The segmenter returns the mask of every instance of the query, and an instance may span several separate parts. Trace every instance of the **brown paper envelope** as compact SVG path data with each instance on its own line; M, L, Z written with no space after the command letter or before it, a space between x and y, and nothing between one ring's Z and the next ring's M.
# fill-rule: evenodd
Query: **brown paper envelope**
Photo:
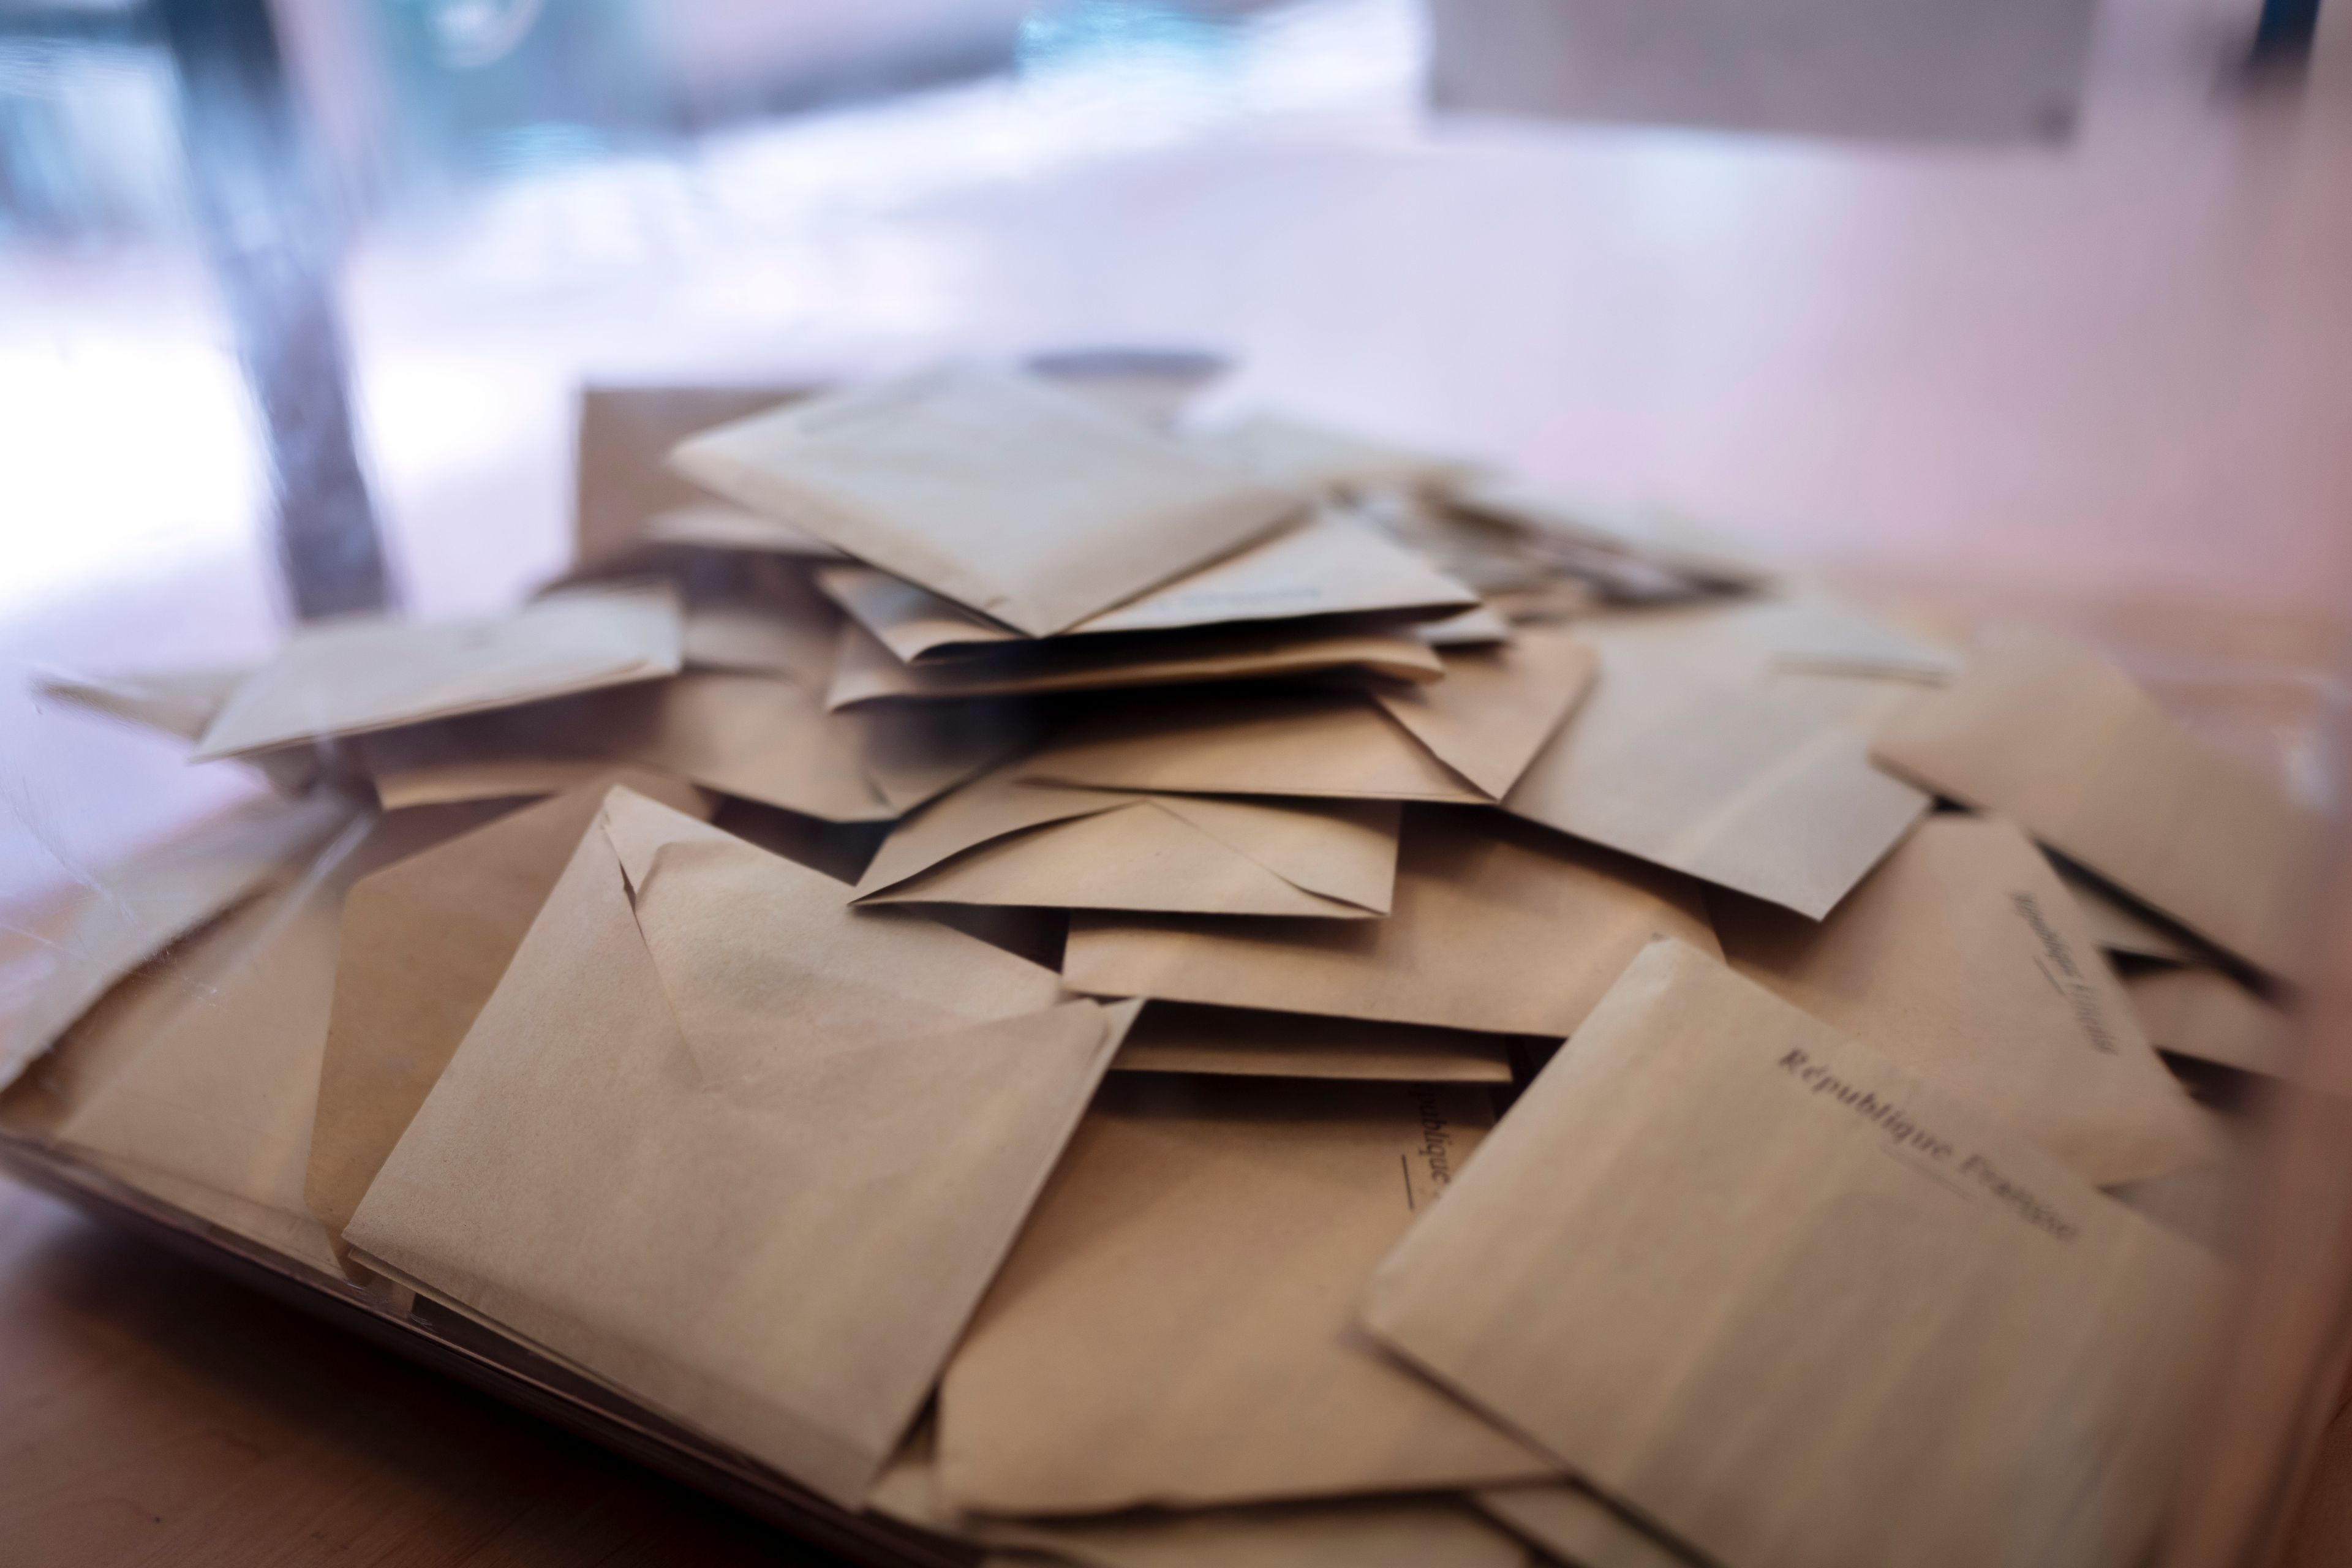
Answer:
M2200 966L2136 974L2124 983L2130 1003L2152 1043L2163 1051L2270 1076L2291 1076L2286 1050L2291 1016L2221 971Z
M355 807L342 796L325 793L297 802L259 801L240 808L194 834L139 855L104 872L88 888L46 952L47 966L0 1023L0 1089L14 1080L65 1031L123 978L173 943L298 870L312 852L352 821Z
M1921 697L1880 733L1874 754L1879 762L1943 795L2010 815L2044 844L2231 953L2273 974L2293 975L2303 939L2294 906L2323 832L2322 820L2246 763L2189 734L2120 670L2095 652L2054 635L2009 627L1985 637L1953 686Z
M386 812L426 805L542 797L578 788L610 774L615 764L607 758L488 758L471 762L396 763L371 777L378 805Z
M649 689L604 742L606 754L695 781L720 792L835 822L885 821L898 814L867 773L864 757L864 733L858 727L824 711L816 686L753 675L696 671Z
M1509 481L1484 480L1451 488L1445 499L1450 505L1510 525L1565 538L1658 566L1711 586L1750 589L1770 582L1778 574L1736 542L1694 520L1660 508L1605 509L1570 501Z
M861 900L1010 904L1160 911L1362 917L1388 913L1395 867L1399 809L1386 802L1297 804L1209 797L1141 796L1025 784L1001 771L953 792L893 829L857 886Z
M714 500L671 508L650 516L642 528L642 537L646 542L771 554L816 561L846 562L849 556L787 521Z
M251 671L246 668L111 674L87 678L43 677L36 682L36 692L43 697L192 742L200 738L235 689Z
M2166 927L2161 921L2071 866L2058 861L2053 868L2076 902L2102 950L2122 956L2176 964L2196 962L2201 955L2193 942Z
M962 364L855 388L707 431L673 450L672 468L726 498L784 518L856 557L1034 637L1058 633L1261 537L1303 509L1300 496L1242 478L1171 441L1035 379L1005 371Z
M1045 729L1044 714L1024 699L976 699L952 703L882 705L830 715L832 721L857 737L862 770L896 815L904 815L1034 748Z
M302 1190L336 966L341 906L352 884L372 868L481 820L479 809L456 808L354 818L318 852L298 876L233 919L236 950L207 952L199 966L167 978L140 1038L113 1060L54 1131L57 1142L132 1186L323 1272L337 1268L323 1230L303 1202Z
M1528 829L1496 813L1425 808L1407 813L1390 917L1368 921L1074 915L1063 973L1073 988L1088 992L1561 1038L1572 1033L1628 962L1657 934L1677 935L1714 952L1715 941L1695 884L1619 856Z
M1473 482L1484 466L1469 459L1438 455L1279 415L1260 414L1196 435L1192 444L1263 479L1298 489L1337 493L1384 489L1435 489Z
M813 595L806 607L758 603L723 603L690 605L684 619L682 643L683 661L687 668L770 674L819 686L829 679L841 618L830 603Z
M665 587L571 591L541 599L496 619L429 625L365 617L301 629L236 689L193 753L199 761L268 749L314 737L364 733L674 674L680 665L680 613L674 593Z
M1562 1481L1480 1490L1469 1499L1475 1507L1560 1561L1584 1568L1708 1568L1700 1560L1614 1510L1591 1491L1573 1482Z
M1443 762L1496 799L1504 796L1589 691L1599 662L1593 649L1559 631L1529 629L1507 647L1451 651L1444 660L1444 680L1423 689L1379 688L1370 693L1385 712Z
M596 779L373 872L355 884L347 897L305 1184L307 1201L340 1253L342 1231L368 1187L492 992L528 929L615 782L696 817L708 817L710 804L693 786L644 771L606 767Z
M1102 709L1066 726L1027 761L1021 776L1041 782L1138 791L1489 804L1490 797L1439 760L1362 691L1244 690L1176 695L1148 704Z
M1586 618L1578 628L1604 649L1621 647L1682 661L1717 678L1740 683L1774 673L1880 679L1936 686L1955 678L1963 661L1958 650L1911 633L1818 586L1792 583L1768 593L1657 608L1614 610Z
M1696 670L1672 652L1639 652L1602 638L1600 672L1589 697L1517 783L1503 805L1519 816L1820 919L1828 912L1927 809L1926 795L1871 766L1865 733Z
M986 1563L1072 1563L1101 1568L1532 1568L1528 1552L1451 1497L1370 1498L1063 1520L1005 1520L960 1514L940 1496L929 1423L907 1444L877 1483L868 1500L869 1511L934 1534L1012 1552L990 1552Z
M1725 957L1738 972L1961 1099L2101 1186L2216 1162L2224 1152L2201 1112L2157 1057L2077 909L2039 850L2010 822L1948 814L1927 818L1822 922L1729 894L1708 900Z
M847 1506L856 1504L916 1413L1117 1047L1133 1011L1062 1003L1052 973L911 914L845 909L838 884L627 792L612 793L474 1025L362 1201L345 1235L360 1261L451 1300L704 1434Z
M1476 605L1477 595L1349 513L1324 508L1290 528L1069 628L1068 637L1179 630L1342 616L1435 616ZM901 659L912 663L959 657L1023 640L1020 634L886 573L865 567L830 567L818 571L819 585Z
M2091 1188L2055 1162L1894 1063L1683 944L1661 942L1640 957L1452 1185L1370 1278L1360 1321L1435 1377L1536 1441L1587 1482L1715 1560L1759 1568L1975 1568L1986 1563L2122 1565L2147 1547L2172 1474L2196 1353L2224 1284L2218 1262Z
M813 388L804 384L756 385L584 386L578 393L576 421L575 563L594 567L625 556L647 542L651 519L675 509L723 505L708 492L668 470L665 460L671 447L698 431L753 415L809 395Z
M1192 1507L1360 1493L1443 1489L1554 1474L1557 1468L1368 1343L1349 1320L1363 1278L1475 1150L1494 1119L1485 1093L1472 1088L1149 1076L1114 1078L1098 1095L944 1374L939 1400L940 1481L944 1497L959 1510L994 1514L1095 1513L1140 1506Z
M1533 1037L1271 1011L1153 1001L1146 1005L1112 1067L1114 1071L1193 1073L1420 1083L1447 1082L1503 1084L1512 1081L1511 1047Z
M1440 648L1469 647L1510 643L1516 635L1510 623L1490 606L1483 605L1438 621L1423 623L1415 628L1415 635L1431 647Z
M1315 676L1352 670L1407 682L1437 681L1447 669L1428 644L1404 630L1338 629L1308 634L1253 629L1067 645L1067 638L1013 646L1003 652L919 665L903 662L862 626L851 622L842 629L826 706L833 710L884 700L933 699L1115 689Z

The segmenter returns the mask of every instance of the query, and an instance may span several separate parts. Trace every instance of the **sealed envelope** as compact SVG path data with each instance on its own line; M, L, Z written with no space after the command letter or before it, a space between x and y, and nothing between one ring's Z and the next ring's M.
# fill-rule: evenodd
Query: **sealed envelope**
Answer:
M1710 899L1710 912L1727 960L1740 973L1881 1052L2042 1148L2095 1185L2111 1185L2218 1161L2224 1152L2207 1118L2160 1062L2072 899L2034 844L2006 820L1945 814L1926 820L1822 922L1735 895Z
M365 733L671 675L681 666L681 616L677 595L665 586L569 591L531 603L501 617L432 625L364 616L297 630L276 654L239 684L205 733L193 757L198 761L259 751L311 738Z
M908 1426L1116 1049L1132 1011L1065 1001L1054 973L909 912L851 910L838 883L622 789L587 831L492 994L362 1201L344 1235L361 1263L454 1303L845 1506L858 1501Z
M1526 1051L1558 1042L1479 1031L1275 1011L1157 1001L1147 1004L1113 1063L1113 1071L1194 1073L1256 1077L1354 1079L1409 1083L1511 1083L1514 1048Z
M1981 640L1955 684L1916 700L1880 733L1874 754L1880 763L1940 795L2011 816L2042 843L2198 935L2263 971L2292 978L2299 960L2303 934L2297 921L2302 879L2317 857L2323 820L2249 763L2188 733L2118 668L2090 649L2053 634L2007 627Z
M857 897L867 902L927 901L1223 914L1280 914L1361 918L1388 913L1395 871L1399 807L1389 802L1300 802L1112 793L1024 783L1002 769L936 800L893 829L857 885Z
M2224 1268L1916 1076L1685 945L1665 942L1647 950L1370 1280L1359 1319L1381 1340L1550 1453L1577 1477L1711 1560L1759 1568L1978 1568L1988 1563L2121 1568L2147 1549L2179 1451L2195 1359L2223 1293Z
M1063 970L1073 988L1097 994L1143 997L1560 1038L1571 1034L1631 960L1656 935L1674 935L1714 952L1715 939L1695 883L1619 856L1530 829L1492 811L1423 807L1407 812L1391 911L1387 919L1362 921L1075 914Z
M846 390L706 431L672 451L673 468L733 501L782 517L858 559L1034 637L1058 633L1258 539L1304 510L1298 494L1255 481L1042 381L1007 371L961 364Z
M1351 1323L1352 1302L1366 1275L1477 1146L1494 1120L1484 1092L1467 1088L1119 1075L1097 1097L948 1368L940 1389L938 1434L941 1490L956 1508L996 1514L1087 1513L1148 1505L1185 1507L1361 1493L1442 1489L1550 1475L1557 1467L1372 1346Z

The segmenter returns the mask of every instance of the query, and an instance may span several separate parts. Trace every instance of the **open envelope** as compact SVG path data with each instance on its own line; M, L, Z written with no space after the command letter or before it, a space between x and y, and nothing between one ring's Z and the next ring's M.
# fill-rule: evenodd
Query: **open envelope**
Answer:
M1639 958L1451 1186L1371 1277L1360 1321L1440 1381L1538 1443L1580 1478L1713 1560L1755 1568L1978 1568L1991 1562L2121 1568L2147 1548L2179 1452L2196 1352L2222 1294L2223 1268L1922 1079L1683 944L1662 942Z
M1297 524L1072 626L1065 636L1076 638L1344 616L1439 616L1475 606L1477 595L1349 513L1325 509ZM836 566L818 570L820 586L901 660L911 664L956 658L1029 639L911 583L869 567Z
M1053 973L909 912L850 910L836 882L621 789L589 829L495 991L363 1199L344 1235L359 1261L499 1325L643 1403L849 1507L860 1500L922 1402L1104 1071L1133 1011L1062 1001Z
M667 469L665 459L676 443L698 431L768 410L811 394L807 384L585 386L579 391L576 418L575 562L583 567L596 567L624 557L653 540L657 520L677 512L720 528L718 515L774 533L774 521L740 510ZM675 542L705 543L705 539L683 539Z
M1302 497L1248 479L1082 399L1013 372L956 365L834 394L708 431L678 446L669 459L676 470L740 504L782 517L859 559L1034 637L1056 634L1255 540L1303 509Z
M368 616L300 629L269 659L241 682L206 731L194 755L198 761L254 752L317 737L358 734L527 703L673 674L680 668L680 611L676 595L666 587L565 591L492 619L425 625Z
M1582 700L1592 679L1593 655L1574 638L1555 631L1529 631L1507 647L1447 651L1444 679L1426 688L1312 691L1252 689L1190 696L1120 710L1106 709L1069 725L1030 759L1022 771L1026 779L1090 787L1163 792L1488 803L1503 795Z
M2304 879L2317 861L2323 820L2248 763L2186 732L2118 668L2089 648L2053 635L2007 627L1984 637L1953 686L1918 698L1880 733L1874 754L1881 763L1946 796L2011 816L2044 844L2238 958L2271 973L2293 977L2304 942L2297 908Z
M1066 638L1020 645L998 652L928 664L903 662L862 626L853 623L843 627L826 704L831 710L890 699L934 699L1132 688L1316 676L1351 671L1411 682L1436 681L1446 670L1432 646L1405 628L1334 626L1310 633L1252 628L1138 638L1100 639L1071 647Z
M1390 916L1365 921L1074 914L1063 969L1071 986L1087 992L1560 1038L1571 1034L1632 958L1658 934L1677 936L1713 951L1716 944L1695 883L1622 857L1531 830L1493 812L1417 806L1407 813Z
M938 799L893 830L857 885L861 901L925 901L1226 914L1314 915L1360 918L1388 913L1395 869L1399 808L1391 802L1293 803L1202 796L1139 795L1022 783L1003 769Z
M1726 959L1742 974L1887 1056L2055 1156L2088 1182L2104 1186L2219 1161L2224 1152L2218 1132L2156 1056L2073 900L2034 845L2007 821L1945 814L1926 820L1822 922L1731 895L1708 900Z
M1406 1083L1508 1083L1513 1080L1512 1050L1558 1043L1480 1031L1264 1010L1158 1001L1146 1005L1112 1066L1115 1071L1193 1073L1257 1077L1354 1079Z
M1671 636L1614 634L1594 631L1601 666L1590 697L1515 783L1503 805L1520 816L1818 919L1828 913L1926 811L1927 795L1870 764L1868 734L1819 710L1776 699L1768 689Z
M1484 1092L1469 1088L1121 1075L1098 1095L947 1370L939 1396L939 1447L941 1491L956 1508L993 1514L1087 1513L1149 1505L1183 1507L1370 1492L1443 1489L1549 1475L1558 1468L1366 1342L1349 1319L1363 1278L1479 1145L1494 1118Z
M643 771L605 767L595 779L374 871L354 883L346 900L304 1188L307 1201L340 1253L344 1226L497 984L542 904L615 782L698 818L709 815L709 803L693 786Z

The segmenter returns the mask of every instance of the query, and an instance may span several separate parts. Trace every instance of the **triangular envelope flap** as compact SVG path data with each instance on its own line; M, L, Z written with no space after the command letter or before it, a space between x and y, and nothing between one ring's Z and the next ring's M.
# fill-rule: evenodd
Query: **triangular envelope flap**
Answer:
M783 1045L815 1039L860 1041L932 1033L1050 1006L1061 994L1056 974L911 912L851 910L832 879L624 790L609 796L603 824L629 883L638 923L689 1048L711 1083L756 1075Z
M1423 688L1376 688L1371 694L1388 715L1422 742L1435 757L1496 799L1505 795L1589 690L1599 662L1595 651L1565 633L1530 629L1505 647L1455 652L1445 658L1445 679Z
M1398 802L1331 800L1307 803L1269 799L1238 799L1210 795L1165 795L1151 797L1160 807L1303 889L1383 913L1389 909L1393 885L1402 808Z
M863 761L863 730L824 710L815 687L761 675L694 671L648 689L645 703L632 713L613 749L646 765L682 774L716 790L832 822L889 821L897 813L870 780Z
M674 467L733 500L787 517L854 555L1034 637L1055 634L1265 533L1302 506L1300 497L1245 479L1173 443L1028 377L963 364L858 388L705 433L675 450Z
M956 855L1009 833L1131 804L1132 796L1020 782L1002 769L935 799L893 828L856 888L859 898L884 890Z
M871 707L833 715L834 721L857 738L865 776L896 814L911 811L1034 745L1043 727L1036 707L1019 698Z

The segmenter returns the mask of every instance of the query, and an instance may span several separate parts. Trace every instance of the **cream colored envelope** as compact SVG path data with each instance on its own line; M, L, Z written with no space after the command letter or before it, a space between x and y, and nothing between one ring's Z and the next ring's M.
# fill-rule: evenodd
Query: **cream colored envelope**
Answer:
M1165 1512L1138 1512L1090 1520L1005 1520L960 1514L940 1496L930 1429L928 1422L892 1461L868 1499L870 1511L933 1534L1013 1552L991 1552L985 1564L1079 1563L1090 1568L1532 1568L1531 1557L1517 1542L1451 1498L1362 1499Z
M516 1333L643 1403L847 1506L859 1501L918 1410L1115 1051L1133 1010L1062 1002L1054 974L911 913L848 910L837 882L619 789L588 831L496 989L359 1206L345 1237L358 1260Z
M1481 1490L1471 1497L1475 1506L1521 1536L1538 1544L1558 1561L1586 1568L1708 1568L1703 1562L1615 1510L1591 1490L1573 1482L1561 1481Z
M1817 585L1790 582L1767 592L1665 607L1612 611L1587 617L1578 629L1606 652L1621 647L1674 659L1723 679L1744 683L1779 673L1869 679L1906 683L1900 689L1915 694L1917 684L1940 685L1957 677L1964 659L1957 648L1910 633Z
M1478 516L1623 555L1687 577L1706 586L1751 589L1769 582L1778 574L1738 542L1688 517L1662 508L1611 509L1584 505L1538 491L1515 482L1490 480L1453 487L1444 497L1448 504Z
M822 686L829 678L844 618L836 607L799 574L782 569L766 574L754 597L691 604L685 613L682 637L683 660L686 668L767 674Z
M646 542L768 554L825 562L847 562L849 556L790 521L714 500L670 508L654 514L644 522L641 535Z
M241 908L214 928L226 942L201 941L184 965L173 954L131 979L146 994L101 1025L137 1025L135 1036L98 1042L96 1067L53 1134L57 1142L123 1183L310 1267L331 1274L338 1267L322 1228L303 1202L302 1190L334 978L342 904L352 884L373 868L482 820L479 808L451 808L379 817L356 816L286 884Z
M617 783L697 817L708 817L710 804L692 786L646 771L607 767L593 780L369 874L347 896L304 1189L307 1201L340 1255L342 1232L365 1192L480 1011L613 785Z
M1033 637L1053 636L1250 542L1301 510L1301 496L1245 479L1144 428L1028 375L962 364L847 390L710 430L682 443L670 456L674 469L734 501L785 519L863 561Z
M433 625L364 617L301 629L237 687L193 753L198 761L264 750L317 737L356 734L527 703L673 674L680 668L680 609L674 593L666 586L565 592L529 604L500 618Z
M1194 629L1337 616L1436 616L1475 606L1477 595L1348 512L1326 508L1299 523L1069 628L1069 637ZM854 566L820 568L816 579L824 591L904 662L916 663L962 657L1024 640L1019 634L885 572Z
M1087 992L1560 1038L1571 1034L1632 958L1657 934L1674 935L1715 950L1697 886L1641 863L1529 829L1493 812L1418 807L1406 816L1391 915L1367 921L1074 915L1063 967L1069 984Z
M1516 1043L1552 1043L1486 1032L1252 1009L1154 1001L1146 1005L1112 1067L1114 1071L1186 1073L1419 1083L1507 1083L1512 1081L1511 1047Z
M861 901L972 903L1222 914L1313 915L1360 918L1388 913L1395 869L1399 808L1390 802L1290 803L1203 796L1136 795L1022 783L1002 770L947 795L894 829L856 886Z
M1581 1479L1714 1560L1751 1568L1977 1568L1994 1563L2122 1568L2147 1548L2176 1463L2198 1352L2224 1289L2221 1267L1919 1078L1683 944L1661 942L1636 961L1452 1185L1370 1278L1360 1319L1378 1338L1545 1448Z
M2074 901L2037 847L2008 821L1948 814L1930 816L1822 922L1730 894L1708 901L1726 959L1742 974L1886 1056L2042 1147L2095 1185L2112 1185L2218 1161L2225 1152L2207 1119L2157 1057Z
M1076 644L1062 639L950 661L911 664L900 660L862 626L851 622L842 631L825 705L835 710L861 703L897 699L946 699L1307 677L1351 671L1410 682L1436 681L1447 669L1430 646L1406 629L1340 628L1305 634L1255 629Z
M1192 436L1192 444L1259 478L1298 489L1337 493L1384 489L1437 489L1474 481L1483 466L1472 460L1437 455L1278 415L1260 414Z
M1927 810L1927 795L1870 765L1868 735L1818 710L1778 700L1758 683L1738 681L1667 637L1645 633L1638 638L1600 637L1601 668L1590 697L1517 781L1503 803L1515 815L1819 919L1827 913Z
M4 1089L124 977L174 942L297 871L311 852L352 821L357 808L346 797L324 792L296 802L258 801L247 805L184 838L174 840L102 872L85 890L46 952L46 965L22 1000L0 1019L0 1089Z
M2197 947L2139 908L2077 869L2059 861L2053 868L2081 910L2102 950L2120 956L2174 964L2196 962L2200 954Z
M1428 688L1407 690L1301 692L1269 689L1195 695L1098 712L1068 727L1027 762L1022 776L1069 785L1165 792L1491 803L1568 719L1592 682L1591 652L1564 632L1530 629L1508 646L1446 652L1447 678Z
M35 687L37 695L192 742L199 739L250 670L236 668L115 674L78 679L57 676L40 678Z
M2269 1076L2290 1076L2287 1050L2291 1016L2221 971L2203 967L2188 967L2134 975L2124 984L2132 1006L2155 1047L2171 1053Z
M954 1508L990 1514L1094 1513L1142 1506L1192 1507L1363 1493L1444 1489L1550 1475L1557 1468L1368 1343L1349 1320L1363 1278L1479 1145L1494 1118L1485 1092L1472 1088L1150 1076L1117 1077L1100 1091L948 1368L940 1385L938 1436L941 1492Z
M2244 762L2189 734L2117 668L2087 648L2050 633L2006 627L1982 639L1956 684L1915 701L1881 732L1874 754L1879 762L1943 795L2011 815L2044 844L2208 941L2271 974L2294 976L2305 945L2298 905L2324 830L2323 820Z
M578 393L576 421L575 563L596 567L626 556L646 542L655 518L682 509L704 512L734 509L668 470L664 461L671 447L698 431L751 416L811 395L809 385L583 386Z

